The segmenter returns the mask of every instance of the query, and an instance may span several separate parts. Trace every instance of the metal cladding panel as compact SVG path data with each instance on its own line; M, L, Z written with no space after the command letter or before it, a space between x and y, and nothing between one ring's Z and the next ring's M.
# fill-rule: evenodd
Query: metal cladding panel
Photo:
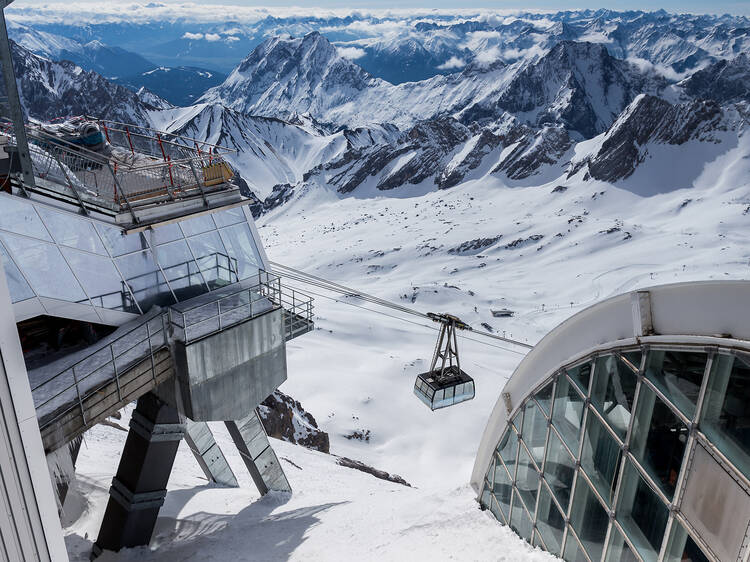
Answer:
M700 444L696 449L680 508L688 522L720 559L729 561L740 560L750 521L750 495L747 490L740 486Z
M67 554L57 513L53 489L45 458L29 384L17 331L12 313L12 307L5 275L0 275L0 344L0 450L0 479L3 484L0 488L0 557L9 560L67 560Z
M286 355L282 309L277 309L187 345L177 343L176 348L180 393L185 416L195 421L219 421L242 419L287 379Z

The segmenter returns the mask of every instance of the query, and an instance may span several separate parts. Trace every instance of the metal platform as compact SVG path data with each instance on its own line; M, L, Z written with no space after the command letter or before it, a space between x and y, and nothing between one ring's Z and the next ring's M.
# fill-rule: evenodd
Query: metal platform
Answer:
M185 346L277 310L283 314L283 336L286 341L313 329L311 298L283 287L279 277L261 271L257 279L234 284L165 309L155 308L86 349L29 372L29 378L45 450L49 452L63 445L123 407L175 376L174 344Z

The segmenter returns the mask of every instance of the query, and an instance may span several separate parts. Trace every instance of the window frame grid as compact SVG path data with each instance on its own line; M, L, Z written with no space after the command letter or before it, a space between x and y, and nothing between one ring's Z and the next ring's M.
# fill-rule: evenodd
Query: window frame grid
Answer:
M708 438L700 429L699 421L703 411L714 358L720 354L736 356L741 350L689 343L684 344L643 344L639 346L612 347L595 352L568 365L560 367L549 377L535 387L517 409L516 420L521 413L521 429L527 402L532 401L547 421L543 458L539 467L511 418L507 423L519 442L515 455L515 469L510 482L514 490L511 496L511 511L515 503L515 495L519 496L516 477L521 443L539 474L539 482L533 517L521 498L521 506L532 521L532 544L547 548L537 526L539 500L542 484L565 521L561 545L561 556L565 553L570 534L588 561L593 562L572 526L571 517L579 477L583 477L587 485L609 516L609 520L601 560L606 560L612 533L617 530L634 556L640 561L644 560L617 518L626 462L631 462L641 478L669 511L669 515L658 554L657 562L663 562L673 525L680 524L709 559L720 562L679 510L692 457L697 445L702 445L724 465L734 479L750 492L750 481ZM671 502L664 493L630 449L637 411L642 394L643 383L688 428L688 438ZM641 351L640 366L634 373L637 379L632 406L632 412L624 439L620 438L593 405L590 398L598 357L612 354L632 369L636 366L621 354L635 351ZM651 350L662 351L708 353L693 419L688 418L643 372ZM611 509L606 508L606 503L581 464L586 426L591 410L620 448L621 453L617 474L617 480ZM553 421L558 385L561 376L565 376L568 384L574 388L584 403L584 408L577 452L573 453ZM558 499L544 476L549 454L550 437L553 431L566 452L574 461L575 469L571 485L571 494L567 509L562 509ZM588 394L583 397L580 385L567 374L567 369L586 363L593 362L588 384ZM552 382L550 410L548 415L533 395ZM495 458L499 458L506 473L511 474L501 455L495 451ZM492 499L497 501L490 487Z

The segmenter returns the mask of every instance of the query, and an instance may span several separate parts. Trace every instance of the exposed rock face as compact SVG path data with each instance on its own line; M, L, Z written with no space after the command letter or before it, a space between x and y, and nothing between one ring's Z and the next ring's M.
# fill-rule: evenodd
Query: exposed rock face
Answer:
M742 53L732 60L721 60L697 72L679 84L687 95L693 98L711 99L721 103L744 101L750 101L750 57L746 53Z
M594 179L611 182L629 177L646 157L648 143L679 145L693 139L708 142L714 141L718 131L726 130L727 126L722 120L724 112L717 102L711 101L699 101L683 104L673 105L663 99L652 96L643 95L638 97L620 117L608 132L596 153L573 167L570 173L574 174L584 165L588 165L588 172Z
M411 485L401 477L395 474L390 474L387 472L374 468L359 461L345 457L339 457L336 464L371 474L377 478L400 484L411 488Z
M479 238L464 242L456 247L448 249L448 253L464 255L471 254L476 254L489 247L497 243L502 237L502 235L498 235L490 238Z
M524 136L517 132L518 139L515 147L497 164L492 173L505 172L509 179L519 180L527 178L535 174L545 165L555 164L568 150L572 146L573 142L564 128L559 126L553 127L549 126L543 128L537 132L526 129Z
M314 418L310 413L306 412L300 403L289 396L277 390L265 400L258 408L259 415L266 431L269 436L320 451L329 454L330 446L328 434L319 428Z
M103 118L129 123L150 123L148 111L156 109L155 105L144 103L135 92L111 82L95 72L85 71L70 61L54 62L36 55L11 41L11 49L16 77L24 111L28 116L41 120L50 120L55 118L79 115L92 115Z

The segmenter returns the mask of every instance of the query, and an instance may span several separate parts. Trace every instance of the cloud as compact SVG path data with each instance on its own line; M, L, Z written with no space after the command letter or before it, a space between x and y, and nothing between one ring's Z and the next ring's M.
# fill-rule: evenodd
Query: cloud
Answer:
M200 40L204 38L204 34L200 33L197 33L185 32L182 37L183 39L194 40Z
M225 37L225 42L229 43L238 41L241 39L233 35L230 35Z
M206 33L204 37L206 41L213 42L219 41L221 38L220 34L214 33Z
M337 50L339 55L347 59L354 60L362 57L366 55L366 50L356 47L338 47Z
M658 74L671 81L678 82L697 71L706 66L706 63L699 64L695 68L689 69L681 73L679 73L669 66L659 64L655 64L645 59L634 57L629 57L626 60L637 67L640 71L645 73L650 72Z
M464 67L466 64L465 60L456 56L452 56L449 60L437 67L438 69L445 70L456 69Z
M475 62L482 64L489 64L501 58L501 54L500 50L498 46L492 46L483 51L481 51L475 54Z

